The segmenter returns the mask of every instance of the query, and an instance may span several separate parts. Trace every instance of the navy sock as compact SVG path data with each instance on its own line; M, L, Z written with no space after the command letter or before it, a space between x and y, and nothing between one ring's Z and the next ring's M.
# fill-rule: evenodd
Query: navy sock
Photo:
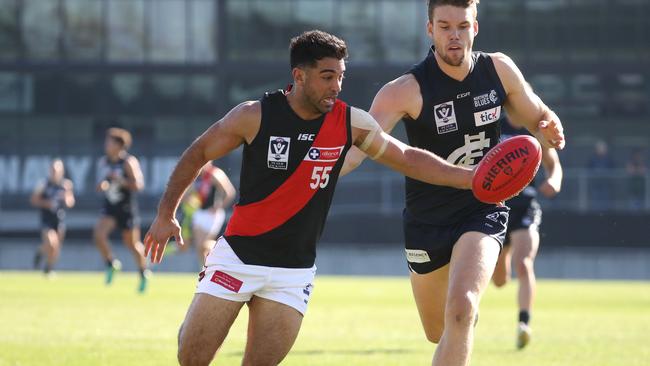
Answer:
M530 320L530 316L529 311L525 310L521 310L519 313L519 322L523 322L524 324L528 324Z

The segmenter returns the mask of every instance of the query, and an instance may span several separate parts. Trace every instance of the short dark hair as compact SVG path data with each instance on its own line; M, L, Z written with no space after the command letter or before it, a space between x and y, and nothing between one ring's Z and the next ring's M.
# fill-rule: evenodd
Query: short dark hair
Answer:
M433 12L434 8L438 6L449 5L463 8L467 8L473 5L479 6L480 0L428 0L428 13L429 21L433 23Z
M347 47L344 41L334 35L318 30L311 30L303 33L291 39L290 46L290 58L291 68L303 66L315 66L317 61L327 57L331 57L340 60L347 57Z
M107 132L107 136L115 141L121 145L125 149L129 149L131 145L132 141L131 134L127 130L120 128L112 127L114 128L109 128Z

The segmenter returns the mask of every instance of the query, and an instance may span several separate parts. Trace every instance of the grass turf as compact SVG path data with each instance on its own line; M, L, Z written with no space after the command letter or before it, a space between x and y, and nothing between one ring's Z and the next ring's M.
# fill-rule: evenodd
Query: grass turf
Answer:
M176 334L193 294L196 276L189 274L157 274L152 280L149 292L143 296L136 293L137 274L119 272L112 287L103 286L103 274L74 272L62 273L50 280L35 272L0 272L0 365L175 365ZM533 340L523 352L514 350L517 311L515 301L516 282L503 289L490 288L483 299L472 361L472 366L536 366L567 365L574 366L649 365L650 349L647 345L647 332L650 327L650 282L539 281L537 304L532 314ZM429 365L435 346L426 342L419 321L407 278L367 277L317 277L313 297L297 341L283 365ZM245 309L240 315L217 358L219 365L239 365L244 347L247 315Z

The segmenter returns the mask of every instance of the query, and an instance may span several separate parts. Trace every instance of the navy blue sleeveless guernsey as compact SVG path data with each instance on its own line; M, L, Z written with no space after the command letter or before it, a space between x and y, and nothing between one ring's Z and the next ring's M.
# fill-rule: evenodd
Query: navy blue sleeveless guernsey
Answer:
M314 120L302 120L290 107L285 92L281 90L273 93L267 93L261 100L262 115L260 128L252 143L244 146L240 182L240 198L226 229L225 237L237 256L246 264L291 268L308 268L314 265L316 243L321 235L344 158L351 145L350 107L338 99L331 111Z
M55 218L63 221L65 214L65 189L62 183L57 183L53 182L49 179L47 179L41 194L41 199L51 201L52 205L50 209L41 208L41 219L44 221L51 218Z
M521 192L516 196L505 202L507 206L525 206L529 205L531 199L535 198L537 195L536 183L537 178L535 176L530 184ZM531 135L526 128L517 128L513 127L505 116L503 117L501 124L501 141L520 135Z
M472 52L472 68L464 80L458 81L450 77L439 68L432 49L427 57L409 71L418 82L423 101L420 116L416 120L405 118L405 126L409 144L433 152L452 164L470 167L476 165L489 150L499 142L500 129L499 124L506 95L491 58L487 54L480 52ZM405 186L406 192L406 210L412 216L426 223L437 225L446 225L459 222L466 216L476 211L490 206L475 199L471 191L424 183L407 177Z
M129 155L120 158L116 161L111 161L105 156L100 160L99 167L101 176L109 182L109 188L104 193L104 208L118 208L124 211L130 211L136 208L137 202L135 198L135 194L124 185L123 185L111 176L118 176L124 179L128 178L124 167Z

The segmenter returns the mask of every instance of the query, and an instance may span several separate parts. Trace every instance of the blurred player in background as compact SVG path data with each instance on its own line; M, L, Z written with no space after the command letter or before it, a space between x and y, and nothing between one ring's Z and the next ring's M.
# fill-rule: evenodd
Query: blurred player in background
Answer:
M477 7L479 0L429 0L427 32L434 44L425 60L413 67L409 72L385 85L374 98L370 113L386 131L391 131L399 120L403 120L410 145L428 150L446 159L448 163L469 167L475 166L488 151L498 143L501 112L505 109L535 135L543 146L563 148L565 142L560 119L534 93L513 61L502 53L472 52L474 37L478 34ZM403 215L406 253L413 293L427 339L438 344L433 359L433 365L462 366L469 364L480 301L493 273L505 236L508 214L508 208L479 202L470 191L429 184L406 178L406 207ZM351 151L348 155L344 172L360 164L365 155L358 151Z
M540 242L539 227L542 216L541 208L536 198L538 192L550 199L560 192L563 173L558 154L555 149L542 147L542 163L545 173L545 179L536 185L536 179L517 196L507 201L506 205L511 208L504 246L500 254L492 280L497 287L503 287L511 278L511 263L515 265L519 286L518 293L519 319L516 346L520 349L526 346L530 340L532 330L529 326L530 314L535 294L535 283L534 262ZM504 118L501 123L501 141L514 136L529 133L522 127L513 125L509 118Z
M205 259L214 245L216 237L220 232L226 217L226 209L233 201L237 191L224 171L215 166L209 161L202 169L190 190L185 195L182 206L183 222L191 222L191 235L184 238L195 245L200 266L204 265ZM180 250L186 250L190 246L180 246Z
M140 281L138 289L141 293L145 291L150 273L147 269L146 259L144 255L144 247L141 241L140 222L136 197L136 192L141 191L144 185L143 175L137 158L127 152L131 145L132 139L130 132L120 128L109 128L105 140L105 155L100 160L99 164L100 180L96 189L104 194L104 202L100 217L94 228L94 240L106 264L106 274L105 281L107 285L112 284L114 273L121 268L121 262L114 257L109 242L109 234L117 228L121 231L123 242L132 253L140 272Z
M343 41L332 35L319 31L309 31L291 40L291 70L294 82L288 89L267 93L261 100L244 102L234 108L193 142L181 157L172 174L160 202L157 215L144 241L153 262L160 262L169 238L174 237L181 244L180 230L175 213L182 195L206 162L222 157L240 146L244 145L240 185L240 199L227 226L225 235L219 239L207 258L192 302L179 332L178 358L181 365L209 365L244 304L249 308L248 335L242 365L276 365L284 359L295 341L312 291L315 272L316 243L321 235L345 155L352 144L357 146L379 162L410 176L432 183L467 189L471 186L472 170L453 166L431 153L409 147L384 133L370 115L337 99L342 86L347 48Z
M55 264L59 257L65 234L65 226L64 221L66 208L72 208L75 204L75 199L73 191L73 182L65 178L65 174L64 165L61 159L54 159L50 165L48 178L36 187L31 196L30 202L35 207L40 208L41 218L41 229L42 244L38 249L34 259L34 268L39 268L44 254L46 257L46 262L44 268L44 272L47 276L51 274Z

